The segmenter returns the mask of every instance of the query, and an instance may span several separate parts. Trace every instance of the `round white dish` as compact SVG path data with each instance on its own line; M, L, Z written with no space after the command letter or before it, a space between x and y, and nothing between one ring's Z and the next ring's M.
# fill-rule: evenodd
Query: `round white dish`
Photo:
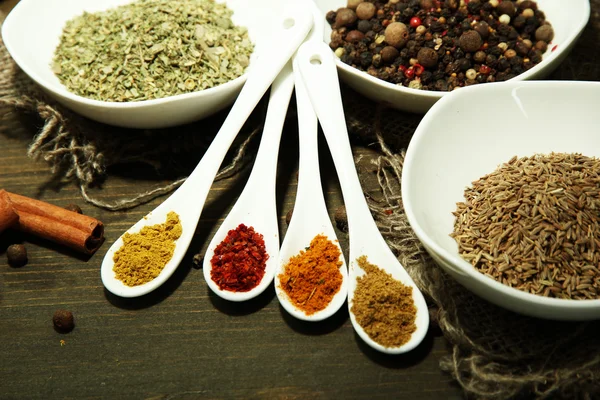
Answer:
M569 53L588 21L590 14L590 7L589 0L536 0L540 10L544 11L547 19L553 26L555 33L555 37L542 62L529 70L515 77L510 81L518 81L545 78L560 64ZM413 89L383 81L344 63L336 56L336 63L340 77L343 81L356 91L373 100L401 110L417 113L425 113L437 101L449 93ZM314 0L323 14L323 19L327 12L346 6L348 0ZM326 22L324 34L324 41L329 44L331 33L331 27ZM551 51L553 46L557 46L555 50Z
M211 115L233 103L246 80L247 73L236 79L210 89L158 99L133 102L112 102L93 100L69 92L60 82L51 69L51 62L65 22L85 12L97 12L132 2L132 0L104 0L100 2L96 0L21 0L7 17L2 27L2 37L7 49L19 67L46 92L60 103L78 113L91 119L108 124L131 128L161 128L193 122ZM236 25L246 26L251 40L256 44L254 54L260 50L260 38L269 34L270 22L292 0L254 0L251 8L245 0L225 0L226 5L234 12L232 19Z
M548 298L524 292L504 285L474 269L471 264L460 257L455 240L449 236L453 229L456 203L464 200L464 190L473 181L492 171L515 156L523 157L538 153L565 152L600 157L600 136L597 132L600 121L597 105L600 101L600 83L584 82L514 82L476 85L452 92L433 106L420 123L407 149L402 178L402 197L407 216L412 228L429 253L441 267L463 285L486 300L519 313L542 318L562 320L588 320L600 318L600 300L571 300Z

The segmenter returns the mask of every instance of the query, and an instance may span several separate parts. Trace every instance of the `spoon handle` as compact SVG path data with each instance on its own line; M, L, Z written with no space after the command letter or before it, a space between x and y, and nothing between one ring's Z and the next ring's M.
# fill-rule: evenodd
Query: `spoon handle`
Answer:
M246 186L253 189L252 195L264 198L273 199L273 208L275 203L275 185L278 155L282 132L286 117L288 108L294 88L294 82L292 71L291 62L288 62L283 68L273 83L271 89L263 131L253 167Z
M233 141L249 116L271 84L306 36L312 26L312 13L299 5L293 5L284 11L277 22L268 38L268 42L261 47L262 53L253 61L248 73L247 80L231 110L213 141L197 166L184 183L181 189L188 185L194 187L195 196L182 196L182 201L187 201L193 209L198 210L198 217L202 207L198 207L198 202L204 202L221 163ZM207 179L208 175L214 179ZM180 190L181 194L187 191Z
M381 236L371 216L369 208L364 196L355 166L347 130L337 72L332 53L328 46L322 42L306 42L298 49L298 62L311 101L324 133L337 171L348 216L349 239L371 235Z

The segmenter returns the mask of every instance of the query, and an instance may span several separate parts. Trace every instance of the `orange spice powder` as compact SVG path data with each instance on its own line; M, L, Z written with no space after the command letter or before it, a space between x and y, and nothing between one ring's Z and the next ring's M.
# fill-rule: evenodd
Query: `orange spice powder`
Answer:
M343 279L340 268L343 263L340 259L341 253L338 246L323 235L317 235L312 240L309 247L292 257L284 268L284 272L279 275L280 287L287 295L292 303L299 309L310 315L322 310L329 304L335 295L340 289Z

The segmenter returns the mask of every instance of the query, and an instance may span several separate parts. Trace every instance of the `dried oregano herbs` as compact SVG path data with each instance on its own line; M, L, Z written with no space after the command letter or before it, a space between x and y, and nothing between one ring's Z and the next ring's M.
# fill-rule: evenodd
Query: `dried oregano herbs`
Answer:
M253 47L245 28L234 26L231 20L232 11L224 5L211 0L138 0L138 1L99 13L85 13L67 22L53 60L53 70L68 90L82 96L98 100L120 102L154 99L211 88L241 76L249 62Z
M600 292L600 160L577 154L554 153L547 155L537 154L533 156L520 158L515 157L492 173L481 178L465 191L466 202L458 202L453 236L458 243L461 256L473 264L476 269L502 283L533 294L564 299L599 299Z

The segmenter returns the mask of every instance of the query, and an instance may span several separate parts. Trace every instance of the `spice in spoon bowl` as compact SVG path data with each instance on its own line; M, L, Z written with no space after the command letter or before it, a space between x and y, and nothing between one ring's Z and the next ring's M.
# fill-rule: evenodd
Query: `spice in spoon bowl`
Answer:
M174 2L163 0L51 0L45 1L21 0L7 17L2 27L2 36L7 49L19 67L46 92L67 107L80 114L103 123L132 128L159 128L184 124L204 118L230 105L238 95L256 58L261 40L267 38L273 20L293 1L256 0L250 8L243 0L186 0ZM37 32L36 40L30 40L30 32Z

